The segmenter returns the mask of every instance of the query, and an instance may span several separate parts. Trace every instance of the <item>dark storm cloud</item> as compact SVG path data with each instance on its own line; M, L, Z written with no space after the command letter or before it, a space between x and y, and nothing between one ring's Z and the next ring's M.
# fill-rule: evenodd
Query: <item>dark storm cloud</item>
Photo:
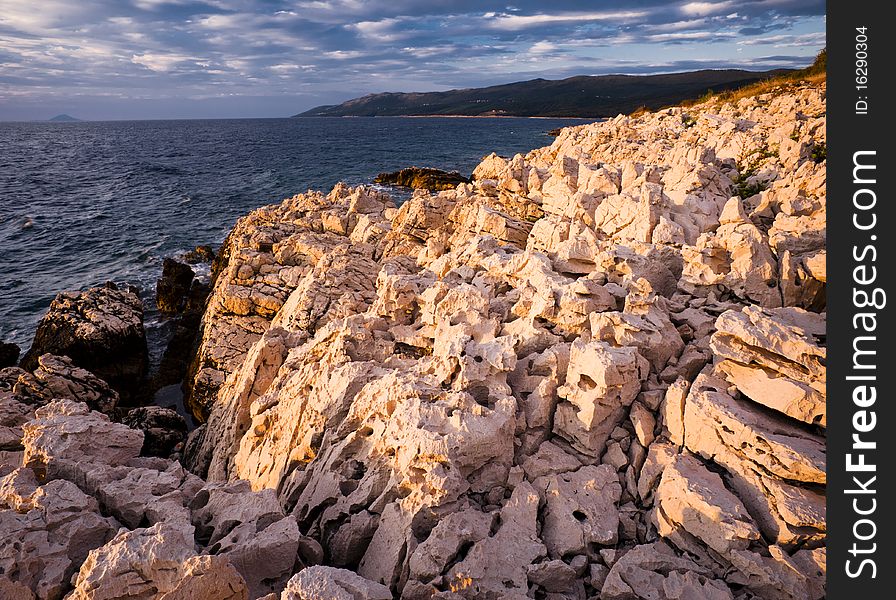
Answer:
M6 0L0 18L0 119L8 106L37 106L42 99L75 97L165 99L284 97L339 100L364 93L389 90L427 90L490 84L528 78L616 72L645 73L709 67L761 68L804 65L824 44L824 2L809 0L700 1L618 0L611 2L417 0L204 0L80 0L43 0L37 9L31 0Z

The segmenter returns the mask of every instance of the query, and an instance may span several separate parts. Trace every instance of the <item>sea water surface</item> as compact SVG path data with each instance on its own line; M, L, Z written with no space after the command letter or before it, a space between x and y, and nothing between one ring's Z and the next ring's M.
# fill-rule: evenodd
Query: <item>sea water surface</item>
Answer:
M82 289L109 281L139 286L144 301L151 354L158 356L165 325L154 309L154 287L164 256L176 257L199 244L219 245L238 217L256 208L310 189L329 190L338 180L353 184L370 183L377 173L415 165L458 170L468 176L483 156L493 151L506 156L551 144L550 129L587 122L573 119L387 117L383 118L332 118L36 123L0 123L0 341L15 342L25 351L30 345L37 323L58 291Z

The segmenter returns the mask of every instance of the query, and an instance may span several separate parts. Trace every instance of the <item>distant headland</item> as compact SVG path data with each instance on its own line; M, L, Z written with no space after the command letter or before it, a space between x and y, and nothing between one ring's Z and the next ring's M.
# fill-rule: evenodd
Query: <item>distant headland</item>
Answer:
M785 74L790 70L775 70L758 72L734 69L708 70L645 76L619 75L579 76L558 80L537 79L495 86L422 93L385 93L371 94L336 105L319 106L293 116L298 117L328 116L469 116L568 117L603 118L631 112L639 108L656 109L699 96L708 91L726 91Z

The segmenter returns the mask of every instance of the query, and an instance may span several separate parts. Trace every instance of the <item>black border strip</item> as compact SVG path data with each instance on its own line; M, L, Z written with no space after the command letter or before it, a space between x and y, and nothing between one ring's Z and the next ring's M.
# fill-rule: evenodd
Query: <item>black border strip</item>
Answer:
M892 190L887 179L894 175L892 126L893 100L890 96L896 30L883 13L892 3L864 1L827 3L828 95L827 163L828 259L828 368L827 387L828 547L827 554L828 598L893 598L893 587L889 548L893 543L896 478L896 423L890 386L890 349L894 346L893 321L896 263ZM875 466L874 471L847 467L861 462ZM855 448L854 433L866 446ZM857 355L853 345L860 350L876 352ZM865 167L854 172L854 160ZM859 306L870 302L883 307ZM863 75L868 78L861 89Z

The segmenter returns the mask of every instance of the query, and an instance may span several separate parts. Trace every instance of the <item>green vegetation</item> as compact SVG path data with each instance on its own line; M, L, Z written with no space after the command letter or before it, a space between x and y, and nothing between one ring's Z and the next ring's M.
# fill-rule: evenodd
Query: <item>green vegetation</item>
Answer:
M749 181L757 172L763 161L768 158L778 156L778 151L765 146L748 150L744 144L737 160L737 168L738 174L733 181L733 192L743 200L763 191L767 188L767 183L758 181Z
M826 160L826 143L817 143L813 145L810 153L810 157L816 164L822 162Z

